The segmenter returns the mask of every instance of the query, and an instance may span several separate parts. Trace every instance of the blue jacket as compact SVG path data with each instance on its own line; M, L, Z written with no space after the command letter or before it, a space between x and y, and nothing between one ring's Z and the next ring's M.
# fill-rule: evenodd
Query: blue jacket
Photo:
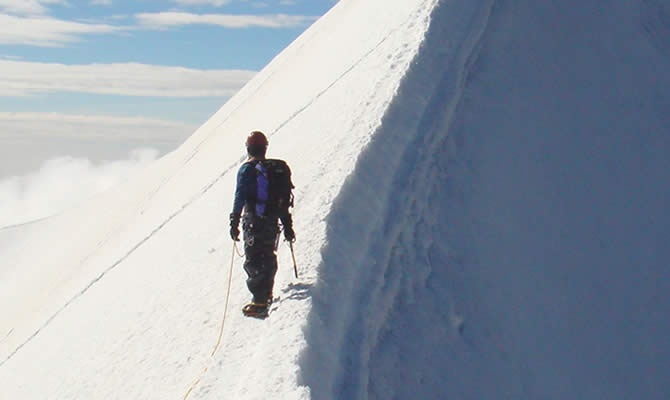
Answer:
M265 207L268 196L268 184L267 171L258 160L253 160L244 163L240 168L237 175L237 183L233 207L233 214L240 215L245 207L247 213L259 215L264 215Z

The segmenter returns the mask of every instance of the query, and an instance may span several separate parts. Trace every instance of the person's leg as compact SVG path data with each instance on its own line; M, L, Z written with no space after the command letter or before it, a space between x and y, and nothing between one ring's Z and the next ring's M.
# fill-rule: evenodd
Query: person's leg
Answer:
M263 271L261 262L256 260L261 258L259 257L250 257L247 254L247 258L244 264L244 269L247 274L247 278L246 282L249 290L253 295L252 302L257 303L264 303L267 301L265 277Z
M273 296L273 289L275 277L277 270L277 259L274 250L274 246L270 247L266 247L263 251L263 263L262 282L259 289L266 301L271 301Z
M259 237L257 218L252 216L244 215L243 220L244 246L245 256L244 269L247 275L246 283L249 290L253 296L252 303L259 303L262 297L261 292L263 264L262 242Z
M269 221L257 218L255 219L246 219L244 225L245 254L246 258L244 265L245 272L247 273L247 285L249 290L253 296L252 303L265 304L271 299L273 290L274 280L277 269L277 260L274 247L278 230L277 224Z

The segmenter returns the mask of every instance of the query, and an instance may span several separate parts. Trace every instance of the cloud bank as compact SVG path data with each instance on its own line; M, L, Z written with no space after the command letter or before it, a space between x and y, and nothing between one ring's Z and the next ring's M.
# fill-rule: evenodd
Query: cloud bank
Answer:
M243 15L221 14L198 14L183 12L160 12L158 13L144 13L136 14L135 17L139 24L144 27L154 29L161 29L189 25L214 25L229 28L249 28L253 27L270 28L292 28L306 25L316 20L318 16L310 16L279 14L273 15Z
M43 14L49 10L42 4L66 4L66 0L0 0L0 12L4 12L18 14L26 14L28 15Z
M133 149L147 147L158 149L161 154L174 150L197 129L198 125L188 123L141 117L125 117L109 115L74 115L70 114L30 112L24 113L0 112L0 180L11 176L22 175L37 170L44 161L64 154L88 158L94 162L122 159Z
M88 159L68 157L58 157L45 162L38 171L22 176L0 179L0 228L21 224L41 219L61 212L84 200L110 188L123 180L135 171L144 167L153 161L158 157L158 151L151 149L138 149L131 152L126 160L114 161L95 164Z
M0 96L22 96L58 92L71 92L134 96L187 97L232 96L255 75L256 71L242 70L199 70L186 68L135 63L73 65L5 60L0 60Z
M231 3L231 0L170 0L173 2L183 6L204 5L219 7Z
M58 138L62 140L85 138L89 140L108 141L146 140L151 141L181 141L195 130L198 126L186 123L141 117L127 117L100 115L80 115L57 113L29 112L0 112L0 141L9 141L29 138L36 139L43 137Z
M79 22L48 17L48 10L39 2L22 3L6 0L0 0L0 45L20 45L44 47L62 47L68 44L81 41L83 36L97 34L127 34L139 30L159 30L190 25L212 25L230 29L261 28L270 28L277 29L301 27L314 22L319 16L289 15L285 14L263 15L201 14L173 11L150 13L139 13L134 15L136 25L132 26L111 25L106 23L90 22ZM219 6L226 3L197 1L178 2L183 5L193 5L204 4ZM112 5L108 0L93 0L90 5ZM114 16L118 19L124 19L128 16Z

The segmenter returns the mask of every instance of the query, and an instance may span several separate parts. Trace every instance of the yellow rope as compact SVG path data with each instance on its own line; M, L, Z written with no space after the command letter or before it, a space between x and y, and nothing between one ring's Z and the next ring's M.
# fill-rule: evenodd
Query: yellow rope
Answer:
M207 371L209 367L206 367L201 373L200 375L196 380L191 386L186 393L184 397L184 400L186 400L189 395L191 392L197 385L200 381L202 377Z
M221 324L219 337L217 342L210 356L213 357L220 346L224 330L225 323L228 307L229 298L232 279L232 273L235 255L236 252L240 253L237 249L236 242L234 242L228 281L228 286L224 308L224 312ZM208 365L199 375L197 379L193 382L184 396L184 400L186 400L195 387L198 385L204 375L208 371L209 367Z
M214 356L220 345L223 333L228 307L229 298L230 294L230 290L232 279L232 273L234 261L235 253L237 250L236 242L234 242L233 253L231 259L231 264L229 273L228 288L225 303L224 310L224 314L222 320L219 338L210 356Z

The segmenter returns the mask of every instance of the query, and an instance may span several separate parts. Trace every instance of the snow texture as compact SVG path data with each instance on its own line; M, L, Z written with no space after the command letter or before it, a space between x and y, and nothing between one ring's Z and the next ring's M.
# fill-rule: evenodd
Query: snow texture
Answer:
M667 398L670 394L667 367L670 356L668 244L670 223L666 210L669 201L670 149L670 77L667 51L667 15L658 4L613 3L604 9L594 2L565 2L544 5L503 1L459 4L442 1L433 12L430 30L373 140L358 160L356 172L343 188L332 210L323 264L308 331L305 379L318 398L432 399L455 398L609 398ZM639 15L645 16L647 27L639 24ZM320 365L329 365L327 379Z
M4 399L182 399L323 399L669 399L670 325L670 214L670 158L670 10L663 0L538 2L497 0L460 1L448 0L342 0L266 67L176 151L156 161L128 181L71 210L39 222L0 230L0 379ZM294 172L296 248L300 279L293 278L291 253L282 245L275 294L281 297L266 321L244 318L239 311L249 298L241 266L226 232L236 171L243 159L243 138L254 128L270 134L270 156L286 159ZM234 261L230 299L221 345L215 348L223 317L231 255Z

